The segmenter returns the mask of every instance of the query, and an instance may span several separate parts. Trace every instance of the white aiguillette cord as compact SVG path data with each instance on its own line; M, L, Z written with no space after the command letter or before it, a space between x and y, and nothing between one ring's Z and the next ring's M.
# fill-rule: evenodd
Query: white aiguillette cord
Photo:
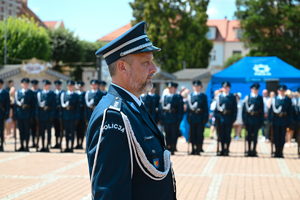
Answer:
M170 152L167 150L164 151L164 165L165 171L163 172L157 170L148 160L143 150L137 140L133 131L130 123L126 115L122 112L120 112L125 126L127 139L130 153L131 167L131 179L133 176L133 161L132 150L133 148L134 155L139 166L143 173L153 180L159 181L163 179L167 176L169 171L172 167L172 164L170 160ZM91 177L91 192L94 199L93 188L93 181L96 165L99 152L100 148L100 144L103 131L104 124L107 111L107 109L104 110L103 118L101 126L95 155L92 172ZM174 179L174 174L172 170L172 175ZM147 171L144 169L146 167Z

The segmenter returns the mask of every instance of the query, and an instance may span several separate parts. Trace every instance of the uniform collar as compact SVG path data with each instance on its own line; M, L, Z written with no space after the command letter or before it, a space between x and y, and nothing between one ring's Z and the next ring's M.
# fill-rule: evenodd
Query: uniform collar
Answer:
M57 94L59 94L61 90L56 89L55 92Z
M249 95L254 98L258 97L257 96L256 94L252 93Z
M22 94L23 93L27 92L29 90L25 90L23 87L21 90Z
M79 90L78 90L77 93L79 95L80 95L84 92Z
M110 84L121 89L127 93L138 105L139 106L141 106L141 100L137 98L137 97L130 92L126 90L120 86L117 85L113 83Z
M68 90L67 93L68 94L72 94L75 93Z
M225 97L229 95L229 93L222 92L222 96Z
M194 91L193 94L194 95L200 95L201 93L202 92L198 92Z
M280 99L284 99L284 96L282 96L278 94L277 98Z
M43 90L43 93L49 93L49 90Z
M96 90L91 89L90 91L93 93L99 92L98 91L98 89Z
M156 94L154 93L148 92L148 95L153 96Z
M0 92L1 93L3 89L1 87Z

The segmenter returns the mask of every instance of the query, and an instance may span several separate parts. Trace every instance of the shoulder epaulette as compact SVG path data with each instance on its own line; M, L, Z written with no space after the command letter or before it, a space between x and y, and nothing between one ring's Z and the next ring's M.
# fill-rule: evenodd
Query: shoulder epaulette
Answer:
M121 109L121 105L122 99L119 97L115 97L111 102L110 107L109 105L109 109L111 109L115 110L119 112Z

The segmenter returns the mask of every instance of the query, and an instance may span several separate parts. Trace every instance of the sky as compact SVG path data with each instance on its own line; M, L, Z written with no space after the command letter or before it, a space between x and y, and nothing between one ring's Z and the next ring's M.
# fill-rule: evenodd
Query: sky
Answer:
M53 0L49 1L33 0L28 0L28 7L43 21L54 21L63 20L65 27L75 32L81 40L85 40L93 42L100 38L125 25L133 19L132 14L132 10L128 2L133 2L133 0L81 0ZM209 4L207 12L210 19L222 19L226 16L229 20L233 19L236 8L235 4L235 0L211 0Z

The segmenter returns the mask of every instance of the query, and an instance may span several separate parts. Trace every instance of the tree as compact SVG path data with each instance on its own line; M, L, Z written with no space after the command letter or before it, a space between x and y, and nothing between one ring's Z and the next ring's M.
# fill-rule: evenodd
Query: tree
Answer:
M61 71L61 66L59 66L59 62L79 62L82 60L83 50L78 37L73 34L75 33L67 29L59 28L51 31L49 31L49 33L51 40L50 45L51 43L51 57L55 64L54 68L59 71Z
M300 42L299 38L300 34L300 18L299 11L300 13L299 0L236 0L237 10L235 14L236 17L241 20L240 24L244 32L242 40L245 42L246 47L250 48L249 56L276 56L290 64L300 69Z
M224 63L223 69L224 67L224 69L230 66L243 58L244 56L240 54L233 54L231 57L227 58L225 62Z
M209 62L209 54L212 48L212 42L207 39L205 35L208 31L208 26L206 25L207 17L206 11L209 0L189 0L185 1L171 0L168 1L164 0L154 0L150 1L146 0L135 0L133 3L129 3L133 10L133 15L135 19L132 22L132 26L141 21L146 21L148 24L148 29L147 34L154 45L163 49L162 51L155 53L154 58L163 69L169 72L173 72L183 68L183 62L185 61L187 68L204 68L208 66Z
M25 16L20 17L22 18L17 18L11 17L7 19L7 58L8 56L7 64L21 63L15 60L22 59L30 59L34 57L44 60L49 60L50 56L50 39L45 28L39 26L34 20L34 18L28 18ZM0 45L0 57L1 65L3 62L4 55L5 37L5 21L0 21Z

